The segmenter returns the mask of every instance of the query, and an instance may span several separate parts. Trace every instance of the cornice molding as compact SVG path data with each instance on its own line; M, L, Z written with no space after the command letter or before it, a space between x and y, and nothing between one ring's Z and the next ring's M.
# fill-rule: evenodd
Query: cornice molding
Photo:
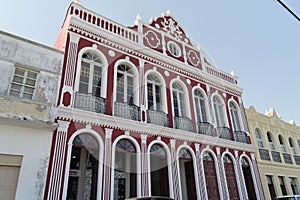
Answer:
M256 151L256 147L254 145L237 142L223 139L217 137L213 137L186 131L165 127L159 126L152 124L135 121L117 117L108 115L100 114L72 108L58 107L57 115L57 119L71 121L79 123L88 123L94 125L112 129L116 129L126 131L147 135L165 137L178 140L190 142L201 143L206 144L211 146L215 146L234 149L243 151L254 152Z

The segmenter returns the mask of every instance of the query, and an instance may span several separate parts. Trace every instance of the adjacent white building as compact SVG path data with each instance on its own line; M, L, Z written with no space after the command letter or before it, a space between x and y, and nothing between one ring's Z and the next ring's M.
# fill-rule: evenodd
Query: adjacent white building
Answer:
M0 199L7 200L14 199L19 200L30 199L34 200L43 199L51 145L53 131L58 127L54 121L54 108L56 104L63 56L62 52L8 33L0 31L0 133Z

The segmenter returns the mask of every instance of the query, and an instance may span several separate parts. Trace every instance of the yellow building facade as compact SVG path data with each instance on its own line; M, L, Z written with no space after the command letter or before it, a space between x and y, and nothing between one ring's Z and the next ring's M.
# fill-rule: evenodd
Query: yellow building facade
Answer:
M275 197L290 194L299 194L300 190L300 127L293 122L286 122L282 120L276 111L272 108L264 114L257 112L253 106L250 106L246 111L252 143L257 146L256 156L264 192L266 199L274 199Z

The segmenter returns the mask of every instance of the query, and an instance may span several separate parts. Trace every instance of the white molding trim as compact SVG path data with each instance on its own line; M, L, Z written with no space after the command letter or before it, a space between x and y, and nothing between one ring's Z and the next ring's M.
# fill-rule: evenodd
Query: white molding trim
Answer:
M203 143L204 140L206 145L216 146L228 148L229 147L233 149L255 153L256 149L255 145L237 142L216 137L207 136L202 134L197 134L193 132L185 131L177 129L150 124L126 119L108 115L95 113L87 111L69 108L63 107L58 107L57 111L57 115L58 119L72 121L80 123L91 123L92 125L103 126L108 128L115 129L128 130L128 131L147 135L164 137L177 139L183 141L201 143Z

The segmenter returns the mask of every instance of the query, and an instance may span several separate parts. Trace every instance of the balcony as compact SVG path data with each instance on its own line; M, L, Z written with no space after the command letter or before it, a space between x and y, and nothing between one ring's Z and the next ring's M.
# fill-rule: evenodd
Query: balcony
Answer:
M248 135L245 131L234 131L234 135L235 141L244 143L249 144Z
M281 157L279 152L275 151L271 151L272 158L274 162L282 162Z
M169 119L168 114L165 113L161 111L149 110L147 110L147 122L153 124L161 126L169 127Z
M96 97L89 94L77 93L76 92L75 103L75 108L84 110L99 113L105 113L106 109L106 101L104 98L100 97Z
M217 127L217 129L218 137L221 138L229 140L233 140L232 135L230 128L226 127Z
M291 157L291 155L286 153L283 153L283 156L285 163L289 164L293 164Z
M192 120L186 117L174 117L175 127L176 129L180 129L181 130L193 132L193 125Z
M138 121L140 121L140 107L139 107L135 105L129 105L126 103L115 102L114 107L114 116L115 116L119 117L133 120Z
M270 158L269 151L266 149L259 149L259 152L261 160L270 160L268 161L272 160Z
M207 135L211 136L215 136L215 131L213 125L207 122L197 122L197 129L199 134Z
M300 156L294 155L294 158L296 165L300 165Z

